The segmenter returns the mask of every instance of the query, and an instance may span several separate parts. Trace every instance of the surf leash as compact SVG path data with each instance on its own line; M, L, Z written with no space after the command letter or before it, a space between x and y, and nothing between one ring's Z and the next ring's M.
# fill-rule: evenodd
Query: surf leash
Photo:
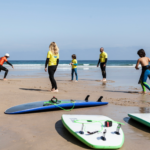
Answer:
M84 132L86 132L90 134L92 134L100 132L103 130L103 125L102 121L107 122L111 122L123 125L125 124L123 123L111 120L98 120L100 121L92 120L87 120L81 119L83 120L75 120L74 123L78 123L83 125L84 124L89 124L96 123L100 123L101 125L101 130L92 132L86 131L85 127L83 127Z
M57 107L65 111L70 111L74 109L75 105L75 101L71 100L71 103L73 103L73 105L71 109L65 109L57 104L61 103L61 101L58 101L58 99L54 97L50 100L51 101L46 102L45 101L43 106L55 105Z
M56 104L53 104L56 106L65 111L70 111L74 109L75 105L75 104L76 103L72 102L73 103L73 107L70 109L65 109Z

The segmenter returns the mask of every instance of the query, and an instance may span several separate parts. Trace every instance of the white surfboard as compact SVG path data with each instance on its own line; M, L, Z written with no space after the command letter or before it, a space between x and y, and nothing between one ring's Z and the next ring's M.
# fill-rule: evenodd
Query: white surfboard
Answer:
M150 127L150 113L134 113L132 114L128 114L128 116L137 121L149 127Z
M121 148L124 142L124 134L119 124L121 123L116 122L109 118L105 116L99 115L62 115L62 120L63 124L67 130L83 143L92 148L99 149L116 149ZM112 126L110 127L106 127L105 125L105 121L112 121ZM119 133L115 131L118 131L119 128Z

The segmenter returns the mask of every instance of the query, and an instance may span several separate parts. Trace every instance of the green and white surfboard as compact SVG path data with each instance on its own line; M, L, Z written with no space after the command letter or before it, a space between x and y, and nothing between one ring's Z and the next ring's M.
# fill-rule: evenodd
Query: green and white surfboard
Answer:
M150 127L150 113L134 113L132 114L128 114L128 116L137 121L149 127Z
M113 120L105 116L99 115L62 115L62 120L63 124L68 131L78 139L85 144L90 147L96 149L116 149L121 148L124 142L124 135L123 131L120 126L121 123L113 121ZM105 121L109 122L112 121L112 126L110 127L106 127L105 125Z

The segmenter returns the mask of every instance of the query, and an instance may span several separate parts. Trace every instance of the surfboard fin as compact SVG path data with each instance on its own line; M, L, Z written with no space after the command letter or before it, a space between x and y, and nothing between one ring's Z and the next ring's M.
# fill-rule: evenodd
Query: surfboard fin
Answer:
M80 134L84 134L83 127L84 129L84 124L82 122L82 126L81 131L79 131Z
M91 95L87 95L85 99L86 102L88 102L88 100L90 96Z
M117 135L120 135L119 131L121 127L121 124L118 124L117 129L115 132Z
M105 135L107 131L106 128L104 132L103 131L103 136L101 136L101 139L104 141L106 141Z
M101 102L103 98L103 96L99 96L101 97L97 100L97 102Z

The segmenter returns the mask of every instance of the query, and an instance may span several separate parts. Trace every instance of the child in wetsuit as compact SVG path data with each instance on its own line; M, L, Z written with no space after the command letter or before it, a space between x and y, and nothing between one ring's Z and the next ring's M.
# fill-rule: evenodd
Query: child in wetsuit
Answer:
M142 74L140 79L141 85L143 89L142 93L141 91L140 93L145 94L146 92L146 87L149 91L150 90L150 86L146 83L147 79L150 75L150 65L149 67L150 58L146 57L145 58L146 54L145 51L142 49L141 49L136 53L138 54L140 58L139 58L135 67L138 71L139 68L138 67L140 63L142 66Z
M78 78L77 69L77 64L76 55L74 53L72 56L72 62L69 64L72 65L72 70L71 75L72 77L71 81L73 81L74 76L74 72L76 76L76 81L74 82L78 82Z

